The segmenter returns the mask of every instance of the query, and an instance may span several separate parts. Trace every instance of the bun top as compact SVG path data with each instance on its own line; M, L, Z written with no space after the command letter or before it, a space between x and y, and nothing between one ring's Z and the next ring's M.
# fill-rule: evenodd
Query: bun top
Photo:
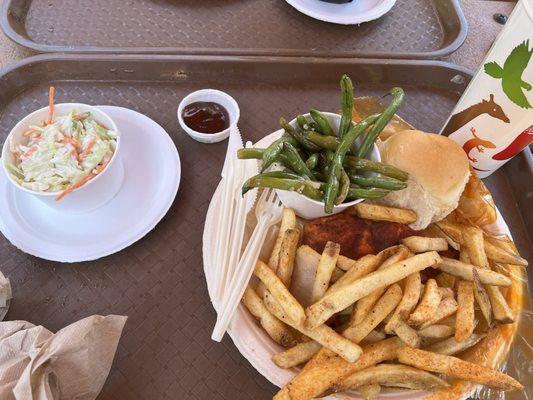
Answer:
M470 175L469 164L467 156L461 147L455 142L447 137L415 130L407 130L396 133L386 140L380 147L382 161L395 166L403 170L429 194L443 204L455 204L459 198Z

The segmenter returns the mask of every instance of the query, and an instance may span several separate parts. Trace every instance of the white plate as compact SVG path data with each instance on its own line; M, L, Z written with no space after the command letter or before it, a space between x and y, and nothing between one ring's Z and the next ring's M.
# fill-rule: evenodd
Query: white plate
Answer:
M322 21L339 24L347 25L358 24L377 19L389 11L394 5L397 0L354 0L350 3L340 4L329 3L318 0L285 0L291 5L299 11L308 16Z
M230 325L228 332L235 345L239 351L259 373L276 386L281 387L288 383L298 372L299 368L285 369L279 368L271 361L271 357L284 349L272 340L257 323L254 317L240 304ZM212 262L216 240L216 231L214 227L218 219L221 191L218 186L211 200L206 217L203 236L203 253L204 271L207 281L212 274ZM390 390L381 394L380 398L399 400L411 400L424 398L428 393L421 391L394 391ZM497 209L497 222L490 227L489 232L495 235L506 234L511 238L511 234L501 215ZM253 147L264 148L275 139L276 132L258 141ZM326 399L361 399L357 394L344 393L326 397ZM208 285L209 295L213 303L212 290ZM466 398L470 395L466 392L462 398Z
M98 209L86 213L71 215L49 207L34 196L16 189L8 180L2 169L0 175L0 230L11 243L26 253L49 260L63 262L78 262L92 260L111 254L123 249L137 241L153 229L169 209L175 197L179 186L181 169L179 156L174 144L164 129L153 120L137 112L122 107L106 106L98 106L114 120L122 134L121 160L124 168L124 178L121 188L112 200Z

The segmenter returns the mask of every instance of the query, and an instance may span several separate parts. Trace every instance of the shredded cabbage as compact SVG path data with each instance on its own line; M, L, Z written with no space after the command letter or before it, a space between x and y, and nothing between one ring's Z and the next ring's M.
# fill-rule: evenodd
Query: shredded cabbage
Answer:
M6 161L6 167L11 176L23 187L36 191L49 192L56 192L66 190L91 174L95 176L103 170L113 155L116 148L118 133L106 128L93 119L90 113L78 114L74 108L66 115L58 118L50 125L30 126L27 143L10 143L10 150L15 158L15 164Z

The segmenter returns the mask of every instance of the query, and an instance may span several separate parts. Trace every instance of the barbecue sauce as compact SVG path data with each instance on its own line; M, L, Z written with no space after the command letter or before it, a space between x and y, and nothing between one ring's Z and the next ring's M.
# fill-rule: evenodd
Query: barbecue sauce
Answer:
M182 114L183 121L187 126L197 132L211 134L217 133L223 131L228 128L230 124L228 111L220 104L212 102L195 102L184 107Z

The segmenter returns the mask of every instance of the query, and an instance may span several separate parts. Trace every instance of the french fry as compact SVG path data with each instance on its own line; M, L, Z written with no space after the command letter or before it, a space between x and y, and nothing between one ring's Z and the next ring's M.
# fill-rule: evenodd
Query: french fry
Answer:
M420 325L425 322L431 319L436 312L442 299L435 279L429 279L425 285L424 292L419 303L409 317L408 322L411 325Z
M442 300L438 306L437 310L432 317L432 318L420 325L419 329L423 329L427 327L438 323L442 321L452 315L457 311L457 304L456 300L452 297L447 297Z
M347 271L351 269L357 261L342 255L339 255L337 261L337 267L343 271Z
M468 251L465 245L463 245L461 251L460 249L459 257L459 261L460 261L467 264L471 264L470 255L469 257Z
M464 226L457 224L451 222L447 220L443 220L435 223L443 232L455 242L461 245L465 244L464 243L462 233Z
M398 284L392 285L378 301L373 308L359 324L348 327L343 333L343 335L352 341L358 343L362 340L390 313L396 308L402 297L402 290Z
M268 263L268 264L272 270L277 271L280 254L280 252L285 232L290 229L294 229L296 226L296 217L295 213L292 209L288 208L283 209L282 219L277 237L270 257Z
M449 246L458 251L460 250L460 243L454 240L449 236L436 224L432 224L427 228L435 228L431 230L433 232L435 237L440 237L446 240Z
M297 250L300 233L299 229L292 229L292 228L285 231L280 249L278 264L276 274L288 289L290 288L295 256Z
M481 283L479 277L477 268L473 268L473 283L474 297L489 328L492 326L492 312L490 300L487 292Z
M319 343L311 340L306 342L300 343L291 348L280 353L275 354L272 358L272 360L278 367L286 369L291 368L306 362L314 356L322 347Z
M340 286L337 290L329 291L317 302L307 308L306 313L307 315L306 326L311 329L322 324L335 313L344 309L356 301L377 289L395 283L413 273L437 264L442 260L437 252L428 252L419 254L394 264L388 268L380 271L373 272L359 279Z
M461 342L467 339L471 336L474 330L475 323L474 302L474 290L472 282L461 280L457 286L457 299L458 307L456 317L455 339L459 342Z
M243 303L254 317L259 319L260 324L270 337L277 343L285 347L290 347L298 344L292 334L287 327L267 310L262 301L253 288L252 289L249 285L244 292Z
M383 331L379 330L373 330L361 341L361 345L366 345L375 343L385 339L386 337L385 333Z
M440 270L463 280L473 281L473 270L476 266L452 259L446 257L442 257L442 262L436 267ZM477 272L481 283L494 286L510 286L512 283L511 279L506 276L490 270L491 269L479 269L478 267Z
M300 323L296 323L286 314L280 303L268 290L265 294L265 305L269 311L277 318L320 344L324 347L338 354L349 362L355 362L360 356L362 351L360 347L356 344L342 336L326 325L323 324L313 329L309 329Z
M424 370L438 373L442 373L451 377L467 380L475 383L482 384L491 388L501 390L512 390L523 389L523 385L509 376L500 372L450 356L433 353L426 351L405 346L398 350L398 359L400 363L412 366Z
M389 320L385 326L385 333L390 334L394 333L394 328L399 321L405 320L417 304L420 297L421 280L420 273L417 272L410 275L404 279L405 283L402 299Z
M449 288L453 289L455 286L456 277L455 276L445 272L442 272L436 276L435 279L439 287L445 288Z
M441 299L443 299L447 297L454 297L454 292L451 288L447 287L438 287L439 294L441 295Z
M381 386L378 384L365 384L367 385L362 385L358 387L359 394L360 394L363 399L364 400L377 400L381 391Z
M514 249L510 249L499 240L489 238L485 238L484 243L484 247L487 257L491 260L498 263L518 265L527 266L529 262L516 253Z
M372 220L381 221L398 222L396 223L409 224L415 222L417 218L417 216L415 212L411 210L390 207L363 202L348 208L347 212L355 214L361 218Z
M461 352L477 344L481 340L485 337L485 334L479 334L473 333L470 337L463 341L459 343L453 336L447 339L433 344L425 349L431 352L446 355L453 355Z
M453 335L455 330L452 326L440 324L435 324L419 330L418 333L419 336L425 338L437 339L442 338L447 338ZM411 347L416 347L415 345Z
M339 385L335 386L335 391L344 391L361 388L360 386L372 383L390 387L397 387L415 390L425 390L429 391L438 388L450 386L447 382L440 378L424 370L411 367L399 364L380 364L355 373L344 379Z
M415 330L403 321L400 320L395 326L394 331L399 338L407 345L414 347L420 347L420 338L416 330Z
M351 319L350 320L350 325L359 324L365 317L383 294L386 291L387 287L383 287L379 289L364 297L355 303ZM398 252L392 255L384 261L378 269L379 270L387 268L391 265L404 259L408 257L409 251L406 247L402 246L403 247L399 247Z
M312 290L312 303L316 302L324 295L328 288L334 268L335 268L340 251L340 246L339 244L328 241L325 246L318 265Z
M332 284L338 281L345 273L344 271L337 267L335 267L332 273L330 281L330 284Z
M361 357L354 363L350 363L334 353L326 349L320 350L307 364L312 364L309 368L305 367L293 380L286 385L274 396L274 400L306 400L319 397L321 395L341 379L354 373L382 362L396 358L396 351L401 346L401 342L396 336L364 347Z
M430 251L444 251L448 249L448 244L445 239L439 238L433 238L418 236L412 236L401 239L401 243L406 246L414 253L420 253Z
M283 283L278 277L265 263L258 259L253 273L259 278L266 288L274 297L278 302L290 320L299 325L305 321L305 313L303 308L289 291Z

